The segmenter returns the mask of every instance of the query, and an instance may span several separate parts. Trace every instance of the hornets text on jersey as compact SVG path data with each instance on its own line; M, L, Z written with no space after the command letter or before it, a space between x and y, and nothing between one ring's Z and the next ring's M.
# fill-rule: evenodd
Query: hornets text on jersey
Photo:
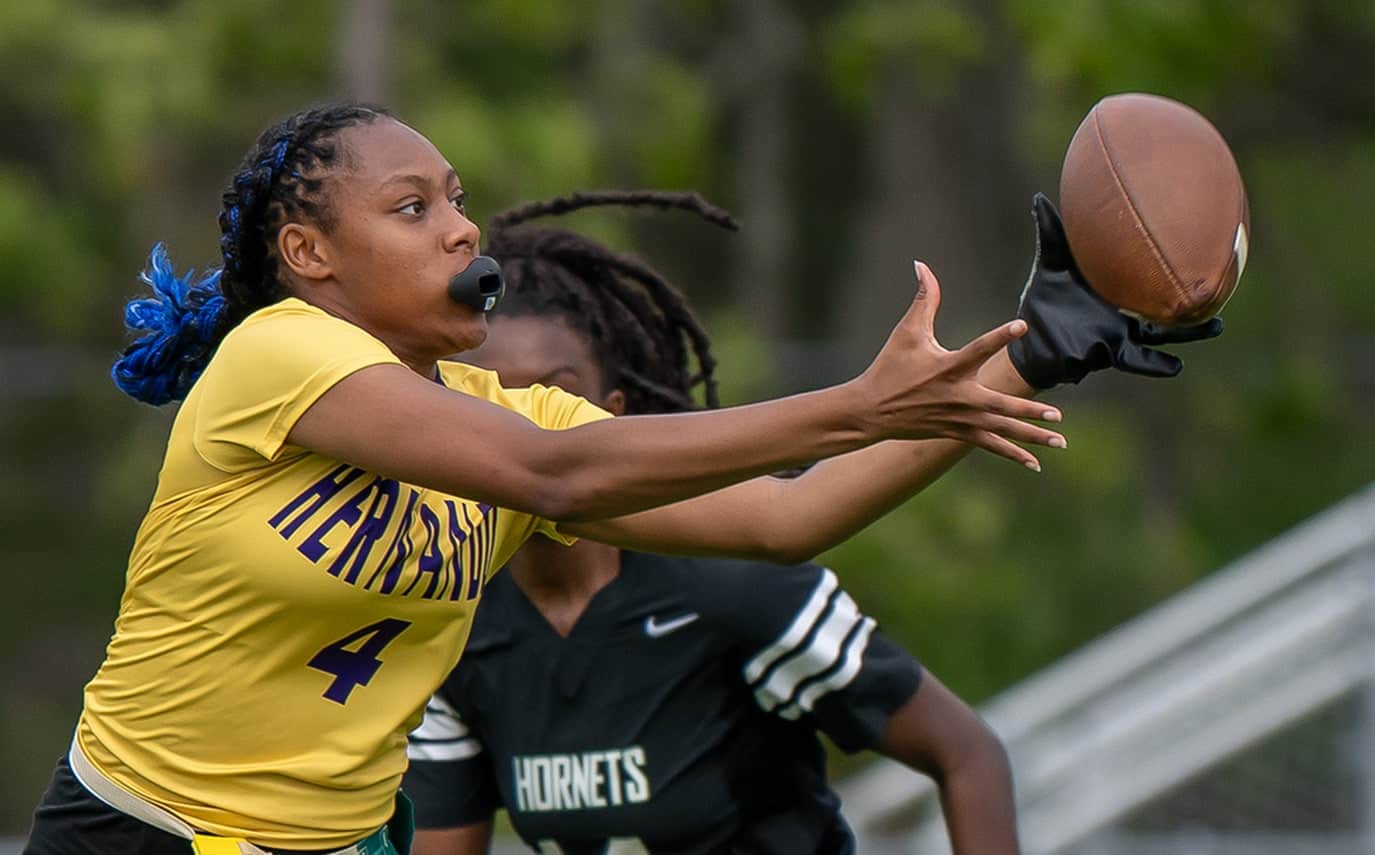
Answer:
M559 636L505 573L493 577L462 661L429 705L422 725L411 734L405 789L416 803L419 828L449 827L482 821L504 806L523 840L545 853L830 853L850 852L854 844L825 778L818 728L848 751L874 746L892 713L915 693L922 672L915 661L875 629L828 570L810 564L785 567L748 562L678 558L623 552L620 574L595 596L566 638Z

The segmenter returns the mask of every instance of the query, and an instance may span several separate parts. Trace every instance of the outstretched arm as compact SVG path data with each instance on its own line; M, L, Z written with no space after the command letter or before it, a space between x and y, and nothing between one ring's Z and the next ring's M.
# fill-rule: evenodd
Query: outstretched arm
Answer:
M818 463L796 478L758 478L700 497L629 516L561 525L561 531L629 549L657 552L726 555L788 564L801 562L839 544L931 484L972 450L969 444L949 440L889 441ZM987 387L1020 395L1030 391L1003 351L985 364L978 378ZM1044 415L1054 422L1060 418L1057 409L1048 406Z
M892 440L818 463L796 479L758 478L680 503L624 517L562 525L568 533L636 550L737 556L782 563L799 563L840 543L935 481L973 448L970 444L949 440L909 441ZM1031 391L1003 350L981 366L977 379L984 387L1011 395L1025 395ZM938 296L939 284L930 270L917 273ZM1041 418L1059 422L1060 414L1055 407L1043 406ZM1050 442L1063 448L1064 438L1056 436Z
M470 396L454 393L398 365L378 365L355 372L330 388L296 421L288 437L291 443L396 479L561 521L599 519L635 512L712 491L765 473L863 448L883 439L950 436L1024 463L1036 458L1010 440L1049 445L1060 435L1021 420L1042 416L1043 405L990 390L976 379L981 365L1027 329L1021 320L999 326L957 351L946 351L933 336L939 289L932 275L871 366L857 379L830 389L749 406L710 412L614 419L562 431L542 430L521 416Z
M954 855L1016 855L1019 851L1011 770L1003 744L977 714L929 673L925 673L916 694L892 715L878 748L883 754L931 777L937 785Z
M787 563L803 560L836 545L933 482L968 452L969 445L942 440L921 442L887 442L825 461L795 480L760 478L688 501L622 518L565 526L568 532L631 549L735 555ZM1223 329L1220 318L1192 327L1164 328L1125 316L1095 294L1075 264L1057 212L1045 197L1037 193L1032 206L1038 237L1031 271L1017 314L1028 323L1028 332L982 366L978 378L984 387L1017 396L1066 383L1076 383L1092 372L1110 368L1146 376L1171 377L1183 369L1179 358L1153 348L1215 337ZM1058 420L1058 411L1046 406L1043 419ZM1063 447L1063 438L1056 437L1046 443Z

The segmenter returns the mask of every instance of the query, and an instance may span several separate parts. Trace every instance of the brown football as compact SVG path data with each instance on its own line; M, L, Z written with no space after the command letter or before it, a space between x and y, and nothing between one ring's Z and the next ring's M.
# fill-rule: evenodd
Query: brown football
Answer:
M1208 120L1187 105L1155 95L1128 93L1105 97L1090 110L1070 142L1061 174L1060 208L1071 249L1088 282L1105 300L1132 314L1169 325L1195 324L1215 316L1233 294L1245 265L1249 247L1249 209L1240 171L1225 140Z

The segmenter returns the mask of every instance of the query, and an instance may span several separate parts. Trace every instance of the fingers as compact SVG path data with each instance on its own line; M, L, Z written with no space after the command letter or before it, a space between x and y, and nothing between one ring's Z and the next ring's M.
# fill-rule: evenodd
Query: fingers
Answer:
M1067 441L1063 435L1055 431L1018 419L1001 416L990 415L982 421L981 428L1010 440L1053 448L1062 449L1067 448Z
M1037 457L1022 447L996 434L986 431L975 431L964 440L969 444L981 448L994 454L1012 461L1036 472L1041 472L1041 464Z
M1222 333L1224 326L1222 318L1216 317L1206 322L1187 326L1173 327L1147 322L1141 322L1136 339L1139 343L1150 345L1185 343L1215 338Z
M941 298L940 286L935 274L922 262L913 260L917 289L913 301L900 323L906 325L911 324L916 332L934 338L934 324Z
M1004 324L979 336L956 352L956 365L961 369L981 365L1012 342L1026 333L1028 328L1025 321L1018 319Z
M1059 422L1063 416L1058 409L1042 403L992 391L986 389L974 405L978 413L972 415L961 438L967 442L1040 472L1040 464L1035 455L1017 443L1036 445L1060 449L1067 448L1067 440L1061 433L1026 421L1030 419L1053 422Z
M982 411L1014 419L1031 420L1058 423L1062 421L1063 415L1059 409L1043 402L995 391L982 386L982 391L976 394L972 405Z

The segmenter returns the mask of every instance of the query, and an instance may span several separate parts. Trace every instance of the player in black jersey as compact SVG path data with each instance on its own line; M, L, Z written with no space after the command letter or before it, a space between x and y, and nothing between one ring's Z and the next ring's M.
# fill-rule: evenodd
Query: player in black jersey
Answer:
M529 554L491 581L464 658L426 712L425 723L413 734L405 789L417 803L421 829L415 855L484 852L492 811L504 805L522 838L543 852L586 853L684 852L840 853L854 848L826 779L818 728L847 751L874 748L946 780L948 814L988 842L981 847L970 837L960 852L1015 853L1010 780L998 741L971 711L883 635L838 585L831 571L812 565L785 566L612 552L565 561ZM560 628L551 600L560 594L585 604L575 624ZM584 592L608 573L613 575L592 597Z
M961 825L973 852L1015 852L1010 780L1001 745L974 713L879 632L824 568L674 557L628 552L585 540L570 549L545 540L530 543L488 585L462 662L431 703L410 747L412 762L405 786L419 806L418 855L486 852L493 811L505 806L524 840L544 852L846 852L853 843L826 781L818 727L846 750L876 748L946 780L950 817ZM551 228L507 231L519 214L494 219L488 249L506 269L508 292L486 344L470 358L498 372L504 385L552 384L586 397L617 414L692 409L694 385L703 385L708 407L717 403L709 341L675 289L636 261ZM650 195L645 201L687 204L720 221L725 215L691 197ZM582 264L567 260L572 248L581 249ZM688 347L694 349L699 373L692 373Z
M545 853L844 853L854 845L825 777L819 729L846 750L876 749L936 778L957 853L1008 853L1017 851L1009 771L999 742L972 711L874 627L824 567L679 558L624 551L585 540L570 549L536 538L489 584L462 662L427 708L424 724L412 734L405 788L418 805L417 855L457 855L487 851L493 812L505 806L523 840ZM676 290L644 264L562 230L513 226L531 217L597 203L650 204L691 208L724 225L729 216L686 194L593 194L533 205L493 219L488 250L507 270L508 294L487 343L470 357L501 375L504 385L556 384L621 415L694 408L693 389L701 384L708 407L717 403L708 339ZM1039 330L1043 346L1054 331Z

